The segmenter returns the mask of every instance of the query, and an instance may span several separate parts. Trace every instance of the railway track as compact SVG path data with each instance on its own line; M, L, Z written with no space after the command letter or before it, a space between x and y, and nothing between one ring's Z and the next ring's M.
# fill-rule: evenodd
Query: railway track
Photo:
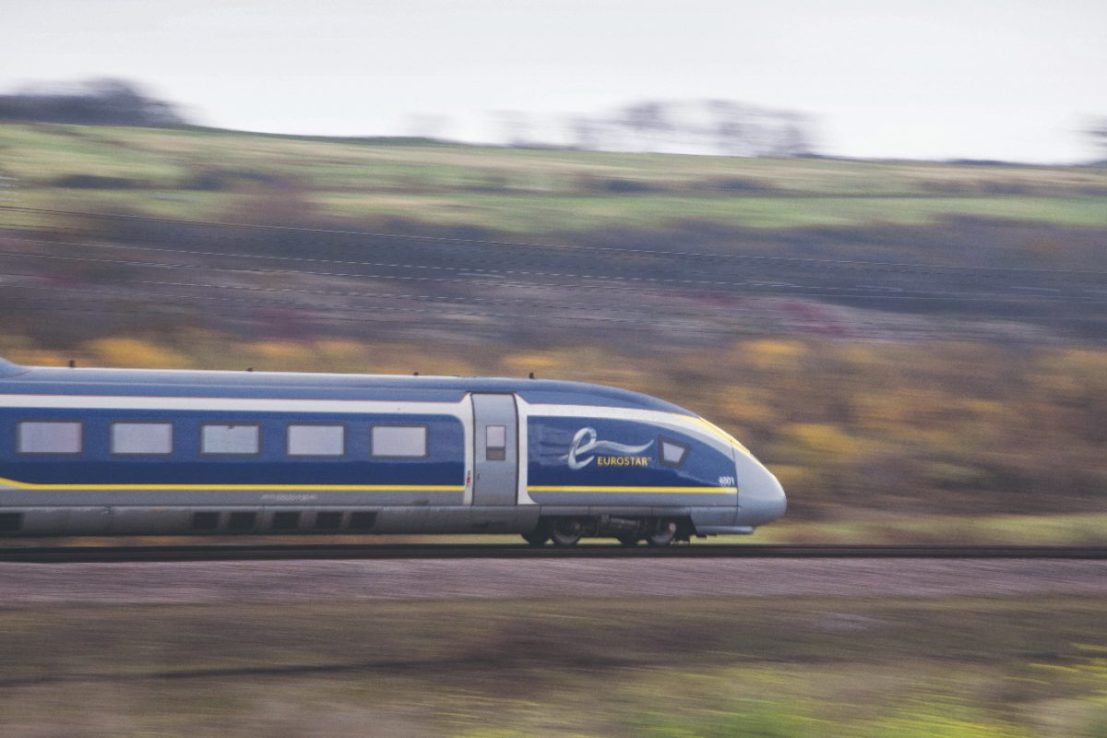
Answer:
M566 548L476 544L398 544L370 546L355 544L299 545L260 544L189 545L52 547L36 546L0 548L0 563L93 563L304 560L494 559L562 559L699 558L857 559L868 558L893 559L1019 559L1098 560L1107 559L1107 547L1007 546L768 545L764 544L725 545L681 545L664 548L632 547L599 544Z

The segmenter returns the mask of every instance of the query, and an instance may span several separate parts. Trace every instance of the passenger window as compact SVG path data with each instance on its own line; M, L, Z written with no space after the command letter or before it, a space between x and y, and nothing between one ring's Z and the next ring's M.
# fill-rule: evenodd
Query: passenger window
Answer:
M684 462L688 452L688 447L678 442L663 437L659 439L660 449L660 460L663 466L678 467Z
M111 425L111 454L142 454L163 455L172 453L172 425L168 423L130 423L118 422Z
M259 453L259 425L204 425L202 429L202 441L201 450L203 454L221 454L251 455Z
M506 426L500 425L490 425L486 427L486 460L495 461L502 461L506 459Z
M373 426L371 434L371 453L373 457L393 457L419 458L427 456L427 428L422 426Z
M338 425L290 425L288 429L287 446L288 456L342 456L345 452L344 426Z
M80 453L82 449L82 424L78 422L21 422L18 426L18 435L17 448L19 453L32 454L73 454Z

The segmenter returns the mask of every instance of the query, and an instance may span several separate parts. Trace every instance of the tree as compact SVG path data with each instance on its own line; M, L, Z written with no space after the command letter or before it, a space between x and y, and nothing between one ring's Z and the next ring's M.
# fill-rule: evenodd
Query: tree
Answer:
M781 113L779 117L780 123L775 132L775 141L772 148L772 155L782 157L796 157L809 156L813 154L813 147L808 130L809 126L805 116L794 113Z
M572 116L567 123L572 133L572 138L575 147L582 150L595 150L601 148L602 144L603 124L594 118L587 116Z
M80 85L75 92L59 92L31 90L17 94L0 96L0 119L60 123L170 127L186 123L170 103L147 96L133 83L123 80L109 78L88 81Z
M755 154L752 144L752 122L745 106L734 101L724 100L709 100L704 103L710 117L709 130L715 146L721 154L734 156Z
M1087 133L1092 142L1093 146L1100 152L1101 158L1101 163L1107 162L1107 118L1100 118L1091 125Z
M626 106L620 112L618 119L622 126L629 130L638 140L637 148L645 150L656 150L666 134L670 133L673 128L668 116L665 103L656 101L646 101Z

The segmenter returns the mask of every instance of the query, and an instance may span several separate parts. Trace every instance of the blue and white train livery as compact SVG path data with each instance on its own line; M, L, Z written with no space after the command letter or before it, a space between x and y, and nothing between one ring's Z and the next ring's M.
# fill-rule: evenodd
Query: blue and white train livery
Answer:
M277 373L129 370L22 367L0 359L0 535L100 535L254 533L521 533L532 544L572 545L583 536L611 536L629 545L644 539L656 546L697 535L745 533L784 514L786 499L777 479L730 435L691 412L649 396L598 385L542 380Z

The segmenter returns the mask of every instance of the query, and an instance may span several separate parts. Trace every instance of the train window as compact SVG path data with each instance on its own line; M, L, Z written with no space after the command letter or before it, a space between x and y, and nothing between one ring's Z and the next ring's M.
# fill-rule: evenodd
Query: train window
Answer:
M486 427L486 460L497 461L505 460L506 456L506 426L502 425L490 425Z
M345 452L345 427L340 425L291 425L288 427L287 448L289 456L342 456Z
M349 525L349 530L353 531L364 532L371 530L374 527L377 513L369 511L355 511L350 514Z
M130 423L118 422L111 425L111 454L170 454L172 450L172 425L168 423Z
M219 513L215 511L202 511L200 512L194 512L192 516L191 525L192 530L203 531L213 531L217 529L219 525Z
M82 424L78 422L21 422L18 426L18 452L28 454L73 454L80 453L82 449Z
M373 457L395 457L419 458L427 456L427 428L422 426L373 426L371 437L371 452Z
M334 511L324 511L316 513L315 524L315 529L320 530L337 530L341 527L342 519L342 512Z
M660 455L660 460L663 466L678 467L684 462L689 448L683 444L664 437L659 439Z
M272 521L272 526L274 530L296 530L299 528L301 513L296 511L279 511L274 513Z
M203 454L224 454L251 455L259 453L259 426L255 425L204 425L202 429L202 439L201 450Z
M236 511L229 514L227 529L230 532L248 532L253 530L255 526L257 516L255 512L248 512L244 511L240 512Z

